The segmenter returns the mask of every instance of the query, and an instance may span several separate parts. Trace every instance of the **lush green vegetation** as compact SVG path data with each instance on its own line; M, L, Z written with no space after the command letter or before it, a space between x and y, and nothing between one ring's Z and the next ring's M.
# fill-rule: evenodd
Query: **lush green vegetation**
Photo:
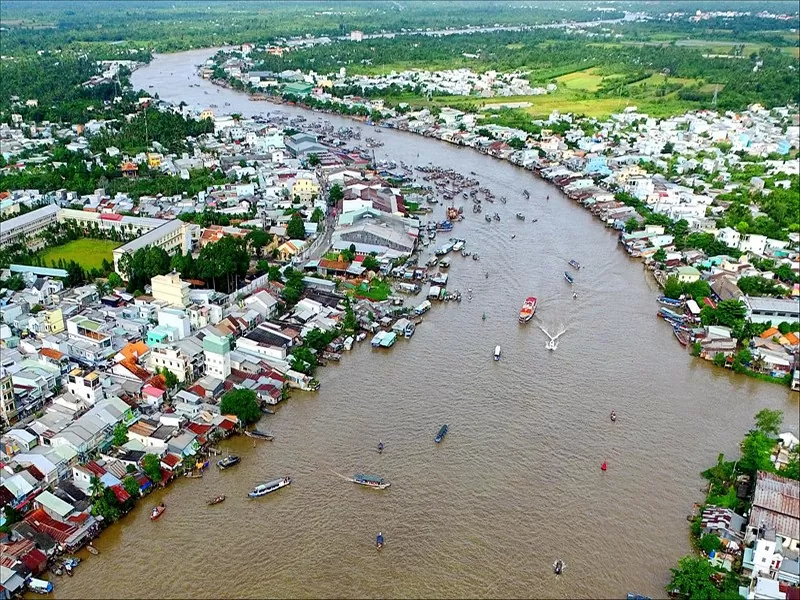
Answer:
M800 480L800 455L797 448L792 453L788 464L778 471L770 458L783 422L783 413L777 410L763 409L756 414L753 427L747 434L740 445L741 455L737 461L726 461L723 453L718 456L717 464L701 474L709 482L704 506L718 506L732 509L741 514L749 508L746 500L738 498L736 488L740 476L754 479L758 471L772 472L791 479ZM666 589L670 592L675 591L680 598L697 598L720 599L737 597L738 577L710 565L706 557L710 551L719 549L720 539L714 535L703 535L699 516L692 522L691 533L696 549L705 554L701 556L684 556L672 571L672 578Z
M220 407L221 414L226 415L230 414L234 415L245 425L258 421L261 417L261 413L258 400L256 394L252 390L236 389L228 392L222 396Z
M78 263L85 269L102 269L105 263L112 262L112 251L121 244L110 240L84 238L74 240L59 246L50 246L43 250L41 256L43 263L48 266L63 261L68 262L73 261Z

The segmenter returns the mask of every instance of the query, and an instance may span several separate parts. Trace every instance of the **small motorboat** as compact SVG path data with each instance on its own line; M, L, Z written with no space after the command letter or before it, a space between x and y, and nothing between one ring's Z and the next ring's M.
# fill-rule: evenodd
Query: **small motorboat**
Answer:
M607 466L607 461L604 461L601 465L601 471L607 471L608 465Z
M378 453L382 453L383 449L384 449L384 445L382 441L379 441L378 448L377 446L378 452Z
M572 259L568 261L569 266L570 265L577 270L579 270L581 267L580 263L579 263L573 259Z
M531 223L535 223L538 222L538 219L535 218L531 220Z
M489 278L489 274L487 271L485 274L485 278L487 279Z
M571 285L574 284L574 279L572 275L567 271L564 272L564 277L567 282Z
M218 495L210 499L207 503L208 506L212 506L221 503L226 499L225 495L221 494Z
M554 572L557 576L562 574L565 568L565 564L562 560L558 559L560 560L555 561L553 565Z
M251 498L261 497L289 485L291 482L291 478L287 476L282 478L273 480L269 482L256 486L248 495Z
M485 217L486 222L492 223L492 218L491 216L487 214Z
M495 346L494 355L494 359L495 361L499 361L501 356L501 349L500 345Z
M94 555L99 555L99 551L93 546L91 542L86 546L87 551Z
M511 239L515 239L516 238L516 234L512 234L511 237Z
M262 414L269 415L274 415L275 413L275 411L271 409L264 407L262 407L261 410Z
M530 194L529 194L528 190L523 190L523 195L525 199L529 199L530 198Z
M224 458L217 461L217 466L222 470L232 467L239 463L241 459L236 455L229 455Z
M577 292L573 292L572 298L575 299L579 298L578 297Z
M486 315L487 314L483 313L482 318L483 321L487 320L486 319Z
M615 422L616 420L616 413L613 409L610 415L610 418L612 422Z
M448 432L449 428L447 424L444 424L440 429L436 436L435 437L435 441L437 444L441 442Z
M525 220L525 216L523 213L519 212L515 215L517 219L523 221Z
M155 520L159 518L162 515L166 508L163 502L153 508L151 512L150 519Z
M507 203L507 200L505 196L501 196L500 200L503 204Z
M379 532L376 539L376 547L377 551L381 550L384 544L384 539L381 532Z

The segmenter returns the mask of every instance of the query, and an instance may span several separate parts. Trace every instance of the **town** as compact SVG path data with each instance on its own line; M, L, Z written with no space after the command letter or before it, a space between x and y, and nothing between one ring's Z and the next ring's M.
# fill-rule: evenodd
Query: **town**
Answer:
M374 158L381 132L403 131L465 147L532 172L552 185L552 196L531 202L577 202L617 235L620 249L640 262L662 290L653 309L692 355L731 370L731 377L747 376L800 389L800 170L800 114L796 106L728 111L704 110L658 119L629 106L605 120L556 112L532 123L537 133L493 123L494 112L388 105L379 95L387 86L483 97L548 94L557 88L531 88L519 73L475 73L469 70L405 71L383 76L248 72L242 58L222 56L201 65L197 74L227 87L237 81L257 99L350 115L374 127L375 136L361 140L358 130L272 111L248 118L224 106L173 104L142 93L123 120L97 118L83 123L27 122L21 112L38 104L37 98L19 98L10 124L1 124L3 190L0 194L0 418L2 422L2 589L10 597L28 589L47 593L54 587L42 574L74 574L80 550L97 553L91 541L148 494L180 478L200 478L215 460L221 440L240 434L272 439L261 427L292 394L325 392L320 366L346 359L347 352L365 340L379 353L414 335L434 301L460 303L463 291L447 287L451 256L481 258L455 231L464 219L494 220L483 212L496 199L477 174ZM799 589L798 550L797 440L772 413L759 413L740 466L723 462L708 472L709 494L701 510L690 518L704 567L744 574L748 583L737 588L742 597L784 600ZM120 65L105 64L102 76L113 82ZM185 135L167 141L165 130L176 124ZM80 180L85 189L60 184Z

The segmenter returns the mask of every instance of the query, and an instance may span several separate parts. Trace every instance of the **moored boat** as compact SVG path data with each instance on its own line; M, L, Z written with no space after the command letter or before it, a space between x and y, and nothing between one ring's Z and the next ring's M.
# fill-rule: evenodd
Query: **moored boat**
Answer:
M519 316L519 323L526 323L530 321L534 314L536 309L537 303L537 297L528 297L525 301L520 311Z
M355 474L351 480L354 483L375 489L382 490L388 488L391 484L383 479L382 477L375 475L371 475L360 473Z
M217 461L217 466L222 470L232 467L239 463L241 459L236 455L229 455L224 458Z
M564 277L567 282L571 285L574 284L574 279L572 275L567 271L564 272Z
M662 305L668 307L680 307L683 305L683 301L678 299L670 298L662 295L657 298L657 302Z
M272 435L257 429L253 429L255 430L245 432L245 435L252 438L267 441L272 441L274 437Z
M448 432L449 428L447 424L444 424L440 429L436 436L435 437L435 441L436 443L440 443L444 437L445 437Z
M155 520L159 518L162 515L166 508L164 502L154 507L151 512L150 519Z
M261 497L289 485L291 482L291 478L287 476L282 478L273 480L266 483L260 484L247 494L251 498Z
M86 546L87 551L94 555L99 555L99 551L93 546L91 542Z

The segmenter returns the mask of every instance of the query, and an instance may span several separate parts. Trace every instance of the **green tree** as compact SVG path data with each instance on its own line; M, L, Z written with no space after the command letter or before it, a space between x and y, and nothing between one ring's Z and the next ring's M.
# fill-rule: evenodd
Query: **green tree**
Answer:
M118 288L123 287L124 283L122 279L116 272L113 271L108 274L108 283L111 288Z
M796 447L790 454L787 464L782 467L779 472L780 475L797 481L800 480L800 447Z
M691 556L686 556L680 559L676 568L671 569L672 576L669 584L665 589L670 592L675 591L681 598L694 599L716 599L720 597L718 590L711 577L717 572L709 563L707 559Z
M657 262L662 263L666 261L666 252L663 248L659 248L653 255L653 259Z
M157 455L148 453L142 459L142 468L145 475L155 484L161 483L161 468L160 459Z
M713 358L712 362L715 366L722 367L725 365L726 361L726 356L722 353L716 353Z
M222 398L220 405L220 412L223 414L233 414L245 425L258 421L261 417L261 413L258 400L256 394L251 390L235 389L227 392Z
M316 153L310 153L307 158L307 162L309 166L314 167L318 166L319 165L321 161L319 157Z
M783 412L779 410L775 410L764 408L759 411L755 417L755 425L757 430L768 436L777 436L780 432L783 420ZM750 360L752 360L752 353L750 356Z
M679 299L683 293L683 289L681 284L677 277L673 276L669 276L666 281L664 287L664 295L668 298Z
M133 498L137 498L140 494L140 488L138 483L136 479L131 475L126 475L122 482L122 486L125 491Z
M329 188L328 194L328 205L336 205L344 196L344 192L340 184L336 183Z
M179 380L177 376L165 367L160 368L156 371L164 377L166 386L168 390L172 390L178 386Z
M99 477L94 475L90 477L89 488L90 495L93 499L99 497L102 493L105 487Z
M115 446L120 447L128 441L128 430L124 423L119 422L114 428L111 442Z
M287 225L286 234L290 239L296 239L303 240L306 236L304 223L302 218L297 214L293 214Z
M631 233L635 231L639 228L639 222L635 217L631 217L625 222L624 226L627 233Z
M343 322L343 330L345 333L354 334L357 328L358 323L349 297L346 297L344 301L345 309L345 316Z
M102 516L107 523L112 523L119 519L121 515L119 502L113 490L109 488L103 488L101 495L94 500L92 507L92 514L96 516Z
M317 207L314 210L311 216L310 221L315 223L319 223L323 221L325 215L321 208Z
M739 468L744 472L754 476L757 471L774 471L774 466L771 460L771 453L775 444L774 440L769 437L761 431L753 430L746 435L741 445L741 451L742 455L739 462Z
M249 247L256 255L256 257L260 259L263 253L263 248L268 245L269 245L272 240L272 235L262 229L254 229L249 231L245 237L245 239Z
M711 534L706 534L701 537L698 543L698 547L704 552L708 555L710 552L718 550L721 548L721 541L719 537L715 535Z
M696 357L700 356L700 355L702 351L702 344L699 342L695 342L692 346L691 353L692 356Z
M742 373L746 370L746 366L753 360L753 356L749 349L743 348L736 354L734 358L733 367L734 371L738 373Z
M355 258L355 253L348 248L349 249L344 249L340 251L340 254L342 258L345 262L352 262Z
M304 346L300 346L294 348L290 357L290 364L292 369L308 375L313 375L317 365L317 361L316 357L308 347Z
M374 255L375 254L370 254L365 257L362 262L362 266L369 271L376 271L380 268L380 264Z

